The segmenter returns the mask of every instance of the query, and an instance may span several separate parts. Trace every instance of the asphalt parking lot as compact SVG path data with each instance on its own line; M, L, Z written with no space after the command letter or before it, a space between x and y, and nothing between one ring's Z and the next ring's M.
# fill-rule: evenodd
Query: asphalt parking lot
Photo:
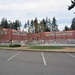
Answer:
M22 51L18 51L4 50L0 50L0 75L74 75L75 73L75 53L58 53L42 52L34 52Z

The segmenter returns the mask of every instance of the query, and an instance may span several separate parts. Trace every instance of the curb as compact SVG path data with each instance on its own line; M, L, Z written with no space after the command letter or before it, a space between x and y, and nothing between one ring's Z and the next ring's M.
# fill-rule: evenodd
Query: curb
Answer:
M24 49L26 50L22 49L6 49L0 48L0 50L7 50L20 51L24 51L37 52L49 52L62 53L75 53L75 51L71 50L56 50L52 49L50 50L46 49L48 50L44 50L36 49L37 50L33 49Z

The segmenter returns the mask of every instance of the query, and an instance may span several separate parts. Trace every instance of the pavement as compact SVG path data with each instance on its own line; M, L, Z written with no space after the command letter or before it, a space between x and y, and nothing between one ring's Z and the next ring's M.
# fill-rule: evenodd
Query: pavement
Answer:
M63 49L55 50L57 49L53 50L55 49L47 49L43 50L39 49L35 50L36 49L30 49L27 47L18 47L16 48L0 48L0 75L74 75L75 73L75 47L66 47Z
M7 50L0 50L0 75L74 75L75 73L75 53L58 53L42 52L33 52L23 51Z

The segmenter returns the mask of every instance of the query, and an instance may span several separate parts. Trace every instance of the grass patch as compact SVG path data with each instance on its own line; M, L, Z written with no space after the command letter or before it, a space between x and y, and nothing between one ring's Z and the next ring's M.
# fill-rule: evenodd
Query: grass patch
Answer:
M40 50L46 50L48 49L51 50L49 49L53 50L51 49L58 50L56 49L60 50L66 48L62 46L37 46L29 45L31 46L27 45L29 46L17 47L10 47L9 45L7 46L0 46L0 48L5 49L16 49L25 50L29 49Z
M31 49L64 49L64 47L60 46L30 46Z
M0 45L0 48L12 48L15 47L13 48L17 47L21 47L21 45L19 44L14 44L10 45Z
M6 47L7 48L11 46L7 45L0 45L0 47Z
M7 49L12 48L8 45L6 45L4 46L3 44L1 47L0 45L0 49Z

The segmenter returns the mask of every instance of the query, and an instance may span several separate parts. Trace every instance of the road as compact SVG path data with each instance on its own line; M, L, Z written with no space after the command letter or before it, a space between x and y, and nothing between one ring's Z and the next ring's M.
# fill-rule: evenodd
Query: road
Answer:
M0 50L0 75L74 75L75 73L75 53L57 53L41 52L34 52L22 51L18 51L4 50Z

